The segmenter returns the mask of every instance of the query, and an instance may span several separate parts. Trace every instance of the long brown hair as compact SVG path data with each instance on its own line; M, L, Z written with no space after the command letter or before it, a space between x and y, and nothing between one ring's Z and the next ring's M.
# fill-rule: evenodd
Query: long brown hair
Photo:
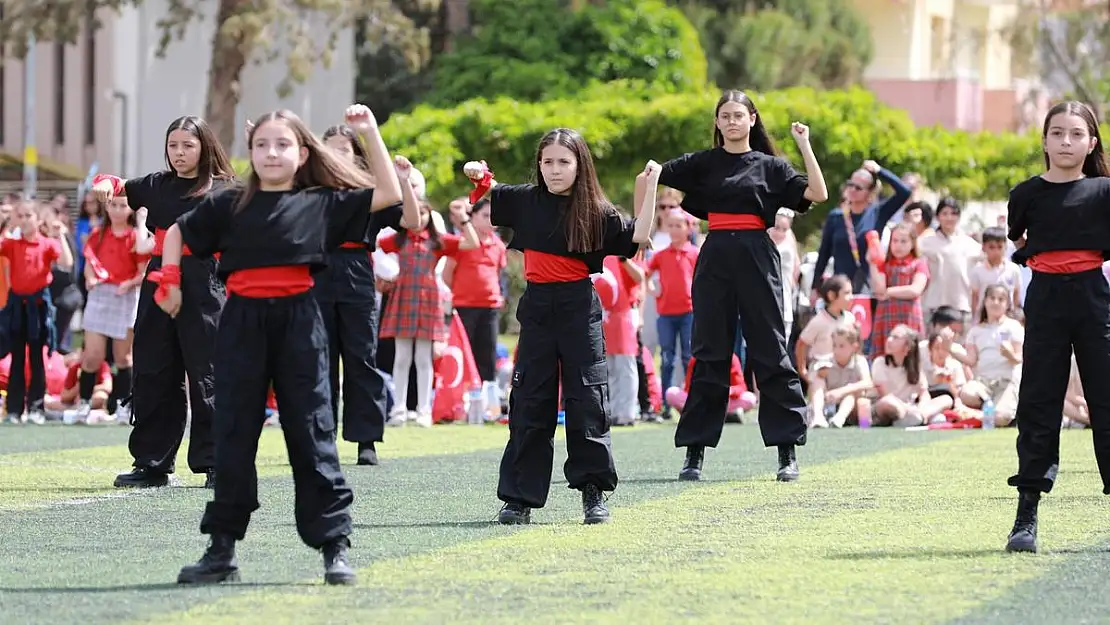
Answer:
M357 134L351 127L344 124L332 126L326 129L322 135L321 140L325 142L330 138L336 136L342 136L348 140L355 158L355 162L362 170L369 171L369 156L365 148L359 139Z
M308 156L304 163L298 167L294 176L294 188L326 187L336 189L353 189L374 187L372 177L353 163L345 161L328 148L312 133L298 116L289 110L282 109L267 113L255 119L248 137L248 147L252 145L254 136L258 129L267 122L283 122L292 131L299 145L308 149ZM240 194L235 208L237 212L247 205L259 188L260 180L252 164L245 187Z
M917 242L918 237L914 227L905 222L902 222L891 229L891 240L895 231L900 231L905 232L910 239L911 245L909 256L914 259L920 258L920 254ZM893 253L889 245L886 256L886 262L889 263L895 260Z
M605 216L616 210L605 195L598 180L592 156L586 141L577 131L565 128L557 128L547 133L541 140L537 148L535 163L535 183L548 192L541 170L542 150L551 145L559 145L571 151L577 160L577 172L569 197L569 208L564 226L569 251L573 253L588 253L600 249L604 235Z
M749 132L749 144L752 150L761 152L775 157L777 153L774 143L767 132L762 118L753 102L748 95L741 91L735 90L727 90L722 95L715 106L713 125L713 147L721 147L725 144L721 130L717 127L716 120L722 106L729 102L735 102L744 106L750 114L755 116L755 122L751 126Z
M206 121L198 116L182 116L171 122L167 128L164 145L168 143L169 135L176 130L185 131L197 138L200 144L196 182L185 197L197 197L206 193L211 189L214 180L234 180L236 176L227 153ZM164 150L167 169L176 173L167 149Z
M1086 124L1090 135L1096 140L1093 150L1086 156L1082 169L1083 174L1088 177L1110 177L1110 161L1102 144L1098 119L1091 107L1083 102L1075 101L1066 101L1058 104L1051 108L1045 118L1042 135L1042 139L1046 139L1049 130L1051 121L1056 115L1063 114L1079 116ZM1044 150L1044 158L1046 170L1051 167L1049 156Z
M907 381L912 385L916 385L920 378L921 372L920 351L919 347L920 337L916 330L907 325L901 324L893 329L891 333L902 331L900 332L904 334L907 345L907 353L901 366L905 369ZM885 362L888 367L895 367L897 366L892 355L886 354L884 358Z
M99 252L107 232L111 230L112 226L111 219L107 212L107 207L110 202L98 202L96 203L97 209L95 216L100 218L100 222L98 236L96 243L94 245L94 249ZM133 228L137 227L137 218L135 213L132 209L128 216L127 225Z

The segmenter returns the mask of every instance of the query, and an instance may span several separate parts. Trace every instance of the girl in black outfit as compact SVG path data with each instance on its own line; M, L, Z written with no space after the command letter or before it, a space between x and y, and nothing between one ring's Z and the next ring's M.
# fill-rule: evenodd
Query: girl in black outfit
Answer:
M188 465L194 473L206 475L205 487L212 488L214 463L211 428L214 405L211 356L220 315L225 299L225 288L216 275L217 263L213 258L195 258L186 251L180 267L184 301L181 313L172 319L154 304L155 283L145 280L141 289L134 334L133 361L133 389L118 389L120 398L131 394L130 413L134 426L128 443L135 469L116 477L115 487L166 487L186 428L187 410L191 407ZM154 229L155 245L147 270L148 277L159 275L162 263L162 243L166 232L178 218L196 207L207 194L233 183L235 175L227 154L206 122L197 116L183 116L171 122L166 132L165 146L166 170L126 181L125 190L129 205L137 212L146 206L148 226ZM114 195L112 181L106 177L92 188L98 202L109 202ZM186 403L186 378L190 397Z
M173 270L185 243L201 257L221 253L220 271L230 294L220 323L214 360L218 387L215 425L217 476L213 501L208 503L201 524L202 533L211 534L211 544L200 561L181 570L178 583L212 583L239 578L234 543L243 539L253 511L258 508L255 457L265 417L267 394L272 385L278 403L295 486L295 514L298 533L306 545L323 551L326 584L351 584L356 577L348 562L351 492L342 473L337 456L334 414L329 386L328 337L317 301L312 295L313 275L325 266L328 252L338 247L352 230L365 229L368 212L381 210L402 200L398 177L369 108L357 104L348 109L347 120L367 141L375 189L369 175L323 146L294 114L281 110L264 115L255 122L250 137L252 172L245 188L225 191L209 198L179 220L165 238L161 308L173 317L182 306ZM410 215L416 215L416 198L409 187L404 200ZM407 171L412 166L405 161L398 166ZM418 214L408 223L419 223Z
M642 206L635 224L621 215L602 193L587 144L578 132L560 128L547 133L540 141L536 157L535 184L498 185L484 163L467 163L463 171L477 186L470 199L474 204L489 191L492 224L514 229L509 248L522 251L527 287L516 309L521 329L509 403L510 438L501 461L498 498L505 503L497 519L503 524L529 524L531 508L543 508L549 495L560 386L565 404L568 459L564 467L569 488L581 491L585 524L602 523L610 518L602 493L616 489L617 477L610 445L607 366L602 328L602 308L589 276L601 272L604 258L610 255L630 257L649 240L654 217L655 190L660 165L650 161L639 181L651 179L651 189L637 205Z
M795 121L791 129L805 163L806 175L798 174L788 162L778 157L756 108L745 93L727 90L719 100L715 109L714 149L687 154L664 164L659 183L685 192L684 209L709 223L709 231L697 262L692 290L694 306L693 353L695 361L689 395L675 434L675 446L688 448L680 480L700 480L705 447L716 447L721 436L728 403L731 358L737 330L737 314L743 321L748 360L761 394L759 424L765 445L779 447L779 481L793 481L799 477L794 446L806 444L806 406L799 379L787 353L779 255L766 230L783 206L804 214L813 202L824 202L828 196L822 173L810 146L808 127Z
M1061 415L1070 373L1070 361L1073 350L1088 404L1096 459L1106 494L1110 494L1110 387L1105 383L1110 373L1110 290L1101 270L1104 259L1110 259L1110 164L1104 151L1095 114L1089 106L1075 101L1058 104L1049 111L1043 126L1043 150L1047 171L1016 186L1010 193L1008 208L1009 238L1021 248L1012 257L1033 271L1024 306L1026 321L1024 349L1030 355L1024 361L1016 418L1019 431L1017 440L1018 472L1007 481L1019 491L1017 516L1007 544L1006 551L1036 552L1037 510L1041 494L1051 492L1058 472Z
M376 355L378 322L374 273L369 255L375 249L377 236L382 227L400 228L401 206L397 204L376 213L367 220L364 228L351 230L337 250L329 254L327 268L315 277L314 294L320 307L329 340L331 395L333 408L338 416L341 387L343 396L342 431L344 440L358 443L358 465L378 465L375 443L382 442L387 412L385 380L376 366ZM365 170L369 170L368 157L354 130L347 125L337 125L324 130L323 143ZM340 359L343 375L340 381Z

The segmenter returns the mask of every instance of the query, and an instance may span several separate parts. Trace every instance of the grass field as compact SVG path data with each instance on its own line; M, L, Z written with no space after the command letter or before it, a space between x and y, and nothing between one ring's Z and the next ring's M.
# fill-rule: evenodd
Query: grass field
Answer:
M1015 466L1013 430L988 432L818 431L801 453L802 480L794 485L773 482L774 452L762 448L756 426L729 426L720 449L708 453L706 481L694 484L675 481L682 454L673 448L673 424L618 430L612 436L622 483L609 502L614 518L608 525L583 527L578 497L562 481L560 441L550 505L534 513L532 527L494 526L497 461L508 432L503 426L456 426L388 431L380 467L354 467L355 448L344 443L340 451L356 495L352 557L360 575L357 588L323 587L320 556L299 543L293 524L291 483L279 430L265 432L259 455L261 506L239 551L243 583L214 587L178 587L174 582L179 567L198 558L206 543L196 528L209 493L189 474L178 488L121 492L110 487L113 474L127 467L126 428L0 426L0 624L123 623L133 624L492 623L888 623L1106 623L1110 617L1110 597L1105 591L1110 568L1110 527L1087 432L1065 430L1059 488L1042 503L1041 551L1037 556L1012 556L1001 552L1014 510L1014 494L1004 481Z

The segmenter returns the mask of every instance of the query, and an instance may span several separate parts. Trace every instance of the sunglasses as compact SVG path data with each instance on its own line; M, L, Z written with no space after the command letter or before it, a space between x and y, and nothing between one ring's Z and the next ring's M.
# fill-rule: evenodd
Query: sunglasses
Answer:
M859 191L865 191L870 190L869 188L854 182L849 182L845 184L846 189L851 189Z
M659 204L656 210L671 210L680 208L678 204Z

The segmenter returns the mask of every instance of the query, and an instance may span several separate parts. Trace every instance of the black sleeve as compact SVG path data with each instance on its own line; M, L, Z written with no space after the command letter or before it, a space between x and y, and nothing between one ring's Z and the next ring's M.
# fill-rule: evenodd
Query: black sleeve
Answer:
M537 192L537 186L532 184L506 185L499 184L490 191L491 223L496 226L515 228L518 216L525 206L531 202Z
M1028 225L1026 209L1028 204L1028 195L1026 192L1026 186L1024 183L1017 186L1010 191L1007 207L1008 239L1012 241L1018 241L1025 235Z
M222 250L222 243L225 236L230 231L232 213L238 194L233 190L206 195L195 208L181 216L176 222L181 233L184 244L188 246L193 254L202 257L209 257Z
M636 254L639 246L633 240L635 221L624 216L614 209L605 216L603 245L602 250L605 256L631 257Z
M785 207L804 214L813 204L803 196L808 186L808 177L797 172L787 160L775 156L771 161L768 170L768 188L776 197L775 203L776 209Z
M373 196L374 188L362 188L360 189L316 189L312 193L325 200L326 208L326 248L331 251L342 244L346 234L356 229L364 231L370 212L370 207Z
M662 164L662 169L659 180L659 184L687 193L693 193L698 189L704 162L708 151L701 151L685 154Z
M124 184L125 191L130 208L136 211L140 208L147 207L149 211L158 204L154 199L157 190L166 172L155 172L142 177L126 180Z
M387 227L400 231L402 228L400 223L403 216L403 203L395 203L371 214L372 216L372 227L378 230Z

